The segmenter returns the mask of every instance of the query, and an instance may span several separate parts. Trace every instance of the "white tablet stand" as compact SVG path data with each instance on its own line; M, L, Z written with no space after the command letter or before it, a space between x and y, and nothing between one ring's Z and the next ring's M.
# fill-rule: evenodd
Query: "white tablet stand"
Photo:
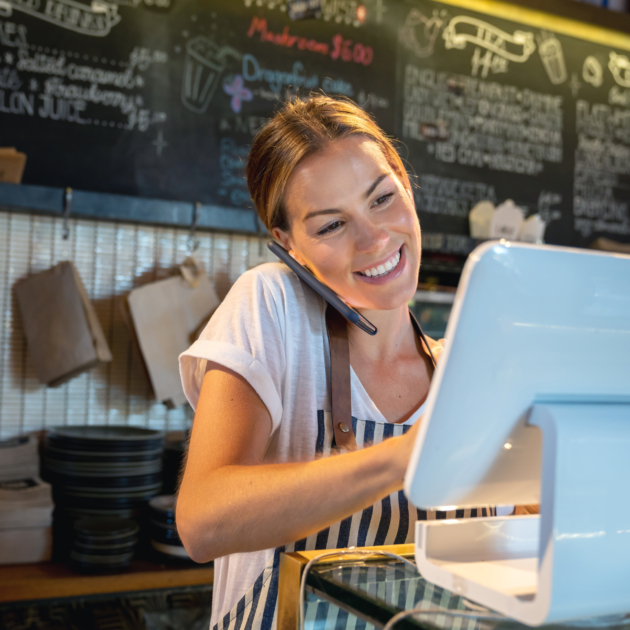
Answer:
M416 526L416 561L425 579L525 624L534 625L630 612L630 257L597 254L570 249L490 243L473 252L463 274L446 335L447 344L438 367L404 486L413 504L423 507L481 507L485 505L540 503L540 516L513 516L418 522Z

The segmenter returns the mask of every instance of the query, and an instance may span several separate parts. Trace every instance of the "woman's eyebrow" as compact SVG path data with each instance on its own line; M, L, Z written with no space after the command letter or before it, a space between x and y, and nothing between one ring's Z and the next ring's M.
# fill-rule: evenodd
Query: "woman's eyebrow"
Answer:
M334 214L339 212L339 209L330 208L332 209L317 210L309 212L304 216L303 221L305 221L316 216L330 214ZM364 198L367 199L374 191L379 184L387 177L388 177L389 173L382 173L369 187L364 194Z
M376 188L389 174L390 173L382 173L372 184L364 194L364 198L366 199L373 193Z

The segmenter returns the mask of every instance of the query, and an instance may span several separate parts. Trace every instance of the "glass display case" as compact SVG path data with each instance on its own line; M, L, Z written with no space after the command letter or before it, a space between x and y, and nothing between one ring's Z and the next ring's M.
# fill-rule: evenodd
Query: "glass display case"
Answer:
M311 567L306 577L304 630L381 630L398 613L419 608L428 612L417 616L402 619L395 624L395 630L409 630L423 628L454 630L525 630L529 627L493 613L487 609L426 581L416 570L399 560L381 557L350 559L341 556L338 560L328 559ZM286 573L293 573L294 582L307 561L323 552L303 552L299 554L284 554L293 558L281 560L279 623L278 630L298 630L298 598L293 597L300 591L288 586ZM630 615L543 626L545 630L553 628L573 629L584 628L605 628L609 630L628 630L630 626ZM413 561L413 544L387 548Z

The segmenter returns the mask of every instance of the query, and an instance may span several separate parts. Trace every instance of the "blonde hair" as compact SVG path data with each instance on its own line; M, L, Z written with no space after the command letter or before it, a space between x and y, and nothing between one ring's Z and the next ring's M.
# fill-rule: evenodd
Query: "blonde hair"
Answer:
M274 226L287 232L290 227L284 203L284 192L293 171L303 159L323 149L332 141L353 135L361 135L375 142L380 148L388 163L406 188L410 188L408 175L391 139L383 132L370 115L348 99L338 99L323 95L314 95L305 100L295 99L287 103L258 133L254 139L247 163L246 174L249 191L261 220L270 232Z

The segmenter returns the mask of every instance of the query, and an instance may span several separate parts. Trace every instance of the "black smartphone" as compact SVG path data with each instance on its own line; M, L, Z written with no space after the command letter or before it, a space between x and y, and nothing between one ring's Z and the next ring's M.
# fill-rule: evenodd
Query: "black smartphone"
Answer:
M375 335L377 332L377 328L355 309L351 307L344 302L328 287L321 282L305 267L300 264L280 245L274 241L270 241L268 244L269 249L281 260L304 282L339 312L346 319L370 335Z

